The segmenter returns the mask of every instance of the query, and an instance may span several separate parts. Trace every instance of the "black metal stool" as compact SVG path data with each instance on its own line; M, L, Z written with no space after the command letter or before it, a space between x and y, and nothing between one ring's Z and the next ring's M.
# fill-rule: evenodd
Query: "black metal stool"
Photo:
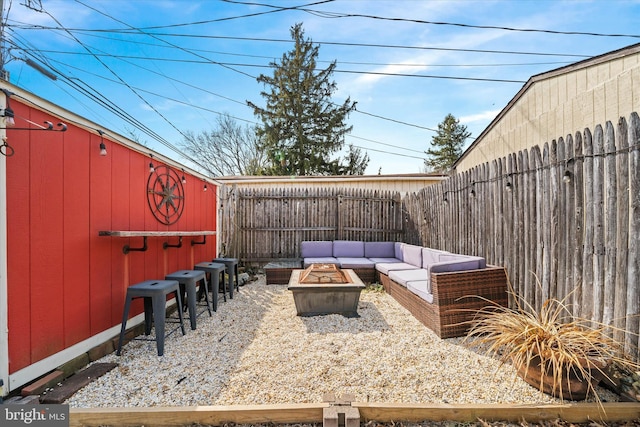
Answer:
M204 309L199 313L196 312L197 298L197 283L203 281L205 304L210 317L212 316L211 307L208 294L206 275L206 271L190 270L180 270L165 276L165 280L175 280L179 282L182 296L186 292L186 306L188 307L190 320L190 325L192 330L196 330L196 317L206 311Z
M233 299L234 282L235 284L235 288L239 293L238 268L238 259L234 258L228 258L222 257L220 258L216 258L212 261L215 263L222 263L226 265L229 276L229 288L230 298Z
M179 285L178 281L172 280L148 280L128 287L127 290L121 328L116 355L120 356L127 323L130 306L133 299L140 298L144 298L145 328L145 335L149 335L151 331L152 323L155 325L157 351L159 356L163 356L165 338L181 327L183 336L186 334L182 314L182 304ZM177 303L179 322L180 326L174 329L165 336L166 296L171 293L175 293ZM135 340L154 341L151 339L133 338Z
M218 295L220 288L220 276L222 276L222 287L224 300L226 303L226 295L227 289L225 277L225 272L226 268L225 264L210 262L202 262L194 265L194 270L201 270L209 273L211 277L210 282L210 286L213 298L213 310L217 312L218 302Z

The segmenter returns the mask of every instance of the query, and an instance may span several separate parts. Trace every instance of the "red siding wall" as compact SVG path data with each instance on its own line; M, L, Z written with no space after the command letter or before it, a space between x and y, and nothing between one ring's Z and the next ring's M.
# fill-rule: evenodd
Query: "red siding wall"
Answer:
M7 159L7 175L9 371L14 372L120 323L126 286L143 280L160 278L174 270L192 267L195 263L215 257L216 238L208 236L206 245L191 246L189 238L184 238L182 247L163 249L162 244L168 239L149 237L147 251L123 253L123 245L142 246L143 238L98 237L98 230L188 231L216 230L216 187L210 184L207 192L203 191L203 181L186 173L187 182L184 186L185 206L181 219L169 226L161 224L153 215L147 203L148 156L112 142L105 137L108 156L99 156L100 135L69 124L66 132L7 130L8 142L15 150L15 154ZM30 127L22 118L38 123L59 121L50 115L27 107L12 98L12 106L16 115L16 127ZM168 238L171 243L177 243L178 237ZM155 165L162 164L153 158Z

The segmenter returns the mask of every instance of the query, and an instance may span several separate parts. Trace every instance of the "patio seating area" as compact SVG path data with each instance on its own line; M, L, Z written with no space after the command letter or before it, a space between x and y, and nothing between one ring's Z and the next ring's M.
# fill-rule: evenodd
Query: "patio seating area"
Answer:
M459 254L398 242L372 242L335 240L331 241L302 241L301 252L305 268L316 263L333 264L345 269L353 269L364 282L371 283L378 278L386 291L397 300L419 320L443 339L466 335L475 311L492 304L507 306L507 278L505 268L487 265L484 258Z
M285 285L266 285L264 275L258 275L256 280L246 284L239 293L220 306L212 317L202 316L195 331L188 331L185 336L174 334L168 338L164 357L157 357L153 343L131 341L120 358L111 353L96 362L117 362L119 366L79 391L66 402L73 408L184 406L203 405L254 405L322 402L324 393L353 394L354 401L367 402L492 404L505 403L559 403L557 399L541 393L517 377L514 369L467 347L461 338L442 340L412 316L392 297L384 292L368 290L362 292L358 310L360 318L346 318L340 315L315 316L306 318L297 316L292 295ZM603 398L612 401L617 397L603 390Z

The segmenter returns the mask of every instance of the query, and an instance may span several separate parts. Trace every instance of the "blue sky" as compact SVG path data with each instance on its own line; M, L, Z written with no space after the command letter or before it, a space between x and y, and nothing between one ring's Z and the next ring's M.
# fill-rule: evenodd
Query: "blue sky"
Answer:
M262 87L255 79L259 74L273 74L267 66L291 48L290 27L302 22L306 37L320 45L320 67L337 60L335 103L342 103L347 96L357 102L357 110L348 117L354 129L345 141L366 150L371 159L366 174L422 173L423 159L439 122L450 112L476 137L482 131L531 76L640 42L640 1L520 0L502 1L340 0L321 2L298 0L219 1L213 0L4 0L8 57L5 68L10 72L10 82L127 137L134 133L147 146L181 162L186 162L165 144L180 146L185 130L197 133L214 128L218 114L227 113L243 123L258 123L246 99L263 106ZM78 87L90 88L107 103L161 137L163 144L79 91ZM27 57L54 71L58 78L53 81L26 64ZM579 34L557 34L551 32L572 32L627 35L614 37Z

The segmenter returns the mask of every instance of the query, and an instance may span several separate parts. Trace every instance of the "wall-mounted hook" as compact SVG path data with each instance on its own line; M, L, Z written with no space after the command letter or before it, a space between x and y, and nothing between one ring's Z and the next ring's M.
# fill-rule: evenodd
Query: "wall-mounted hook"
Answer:
M14 149L7 142L7 137L3 135L2 140L2 144L0 144L0 154L5 156L6 157L10 157L14 155Z
M40 127L34 128L26 128L8 127L0 128L1 129L21 130L32 131L42 131L65 132L67 129L67 125L61 122L56 125L61 129L54 129L53 123L49 121L44 121L46 126L42 126L35 124Z

